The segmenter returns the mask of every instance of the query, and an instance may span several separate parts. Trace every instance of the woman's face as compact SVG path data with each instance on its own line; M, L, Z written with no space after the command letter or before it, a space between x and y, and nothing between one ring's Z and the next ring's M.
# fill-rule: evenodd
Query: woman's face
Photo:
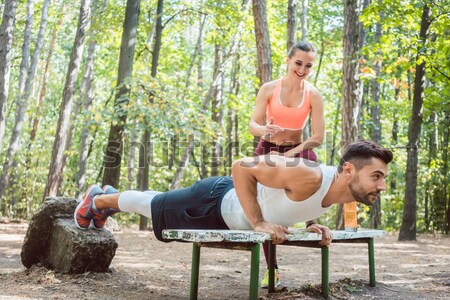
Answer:
M306 52L301 50L297 50L294 55L290 59L289 56L286 60L288 67L288 73L292 73L300 79L305 79L310 74L316 55L314 52Z

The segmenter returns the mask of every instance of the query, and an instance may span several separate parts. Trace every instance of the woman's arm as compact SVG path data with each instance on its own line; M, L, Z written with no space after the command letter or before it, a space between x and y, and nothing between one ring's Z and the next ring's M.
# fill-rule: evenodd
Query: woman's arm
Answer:
M284 130L280 127L272 124L271 120L265 120L266 110L268 102L273 93L275 86L275 81L272 81L261 86L261 87L257 94L255 107L252 114L249 125L249 131L252 135L257 136L263 136L268 134L272 135Z

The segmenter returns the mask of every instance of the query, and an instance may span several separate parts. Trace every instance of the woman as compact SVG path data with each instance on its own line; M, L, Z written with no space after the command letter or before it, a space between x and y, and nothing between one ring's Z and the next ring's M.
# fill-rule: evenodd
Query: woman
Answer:
M287 74L282 78L263 84L257 94L255 107L250 121L249 128L250 133L261 138L254 152L255 156L270 154L276 154L291 157L300 157L317 162L317 157L312 149L321 145L325 134L324 105L321 94L306 80L312 69L316 56L316 50L310 42L299 42L290 49L286 58L287 68ZM324 234L329 228L317 224L313 221L308 221L307 226L308 230ZM310 115L311 121L312 135L306 140L302 141L303 130ZM261 287L268 288L268 271L261 282ZM280 284L278 268L276 263L275 279L276 277L275 287ZM266 259L268 263L268 244L264 243L263 248Z

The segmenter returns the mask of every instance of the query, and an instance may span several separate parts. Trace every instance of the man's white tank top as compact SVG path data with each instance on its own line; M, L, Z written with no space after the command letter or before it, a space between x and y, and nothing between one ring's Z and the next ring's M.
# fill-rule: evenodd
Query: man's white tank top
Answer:
M280 189L267 187L257 182L257 200L260 206L265 221L287 227L300 222L305 222L317 218L326 212L331 207L322 207L322 202L330 187L336 173L337 168L335 167L320 165L322 173L322 183L319 189L307 199L299 202L289 199L286 193L285 189ZM234 188L227 192L223 198L221 206L221 211L224 221L230 229L252 229L239 202Z

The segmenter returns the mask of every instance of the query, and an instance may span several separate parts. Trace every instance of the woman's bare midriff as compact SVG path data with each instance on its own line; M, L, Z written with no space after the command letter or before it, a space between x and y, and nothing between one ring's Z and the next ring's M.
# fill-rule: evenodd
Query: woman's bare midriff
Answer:
M285 130L274 135L275 136L264 135L263 139L271 143L278 145L287 145L300 144L302 141L302 129L298 130Z

